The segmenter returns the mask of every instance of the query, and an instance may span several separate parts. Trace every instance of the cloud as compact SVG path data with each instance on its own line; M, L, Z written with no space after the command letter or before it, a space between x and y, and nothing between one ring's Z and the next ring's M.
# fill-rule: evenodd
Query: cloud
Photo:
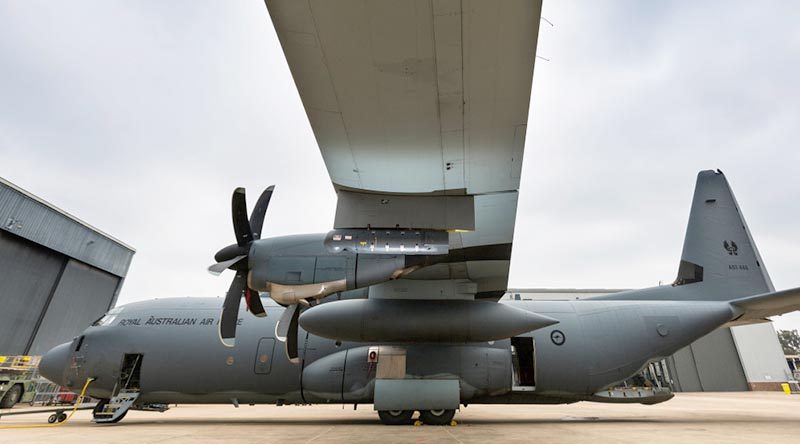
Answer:
M542 25L538 53L552 61L537 61L511 274L511 285L642 287L675 278L696 172L703 169L721 168L727 174L778 287L800 284L800 276L789 257L780 255L781 246L797 238L792 222L800 211L796 196L800 195L800 184L793 176L800 153L794 147L798 132L800 94L793 82L800 72L800 32L792 23L792 6L781 3L720 5L705 2L646 5L631 3L546 2L543 14L556 26Z
M138 248L119 302L170 296L211 296L223 294L230 279L210 277L205 271L216 250L233 241L229 212L230 192L237 186L246 186L252 199L268 184L278 185L266 222L266 235L327 231L332 225L335 197L265 6L259 2L72 2L65 4L28 1L0 3L0 174ZM719 167L727 173L777 287L783 288L800 285L797 265L800 182L797 177L800 106L800 35L793 4L784 2L660 2L545 2L544 16L556 25L541 28L538 54L552 61L537 60L510 281L516 287L643 287L675 278L696 172Z

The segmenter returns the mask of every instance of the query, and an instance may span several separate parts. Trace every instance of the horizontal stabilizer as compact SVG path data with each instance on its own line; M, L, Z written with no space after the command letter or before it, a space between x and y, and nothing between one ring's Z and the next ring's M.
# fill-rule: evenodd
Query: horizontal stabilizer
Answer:
M780 315L800 309L800 288L794 288L785 290L741 298L731 301L732 305L743 310L743 315L735 320L737 324L744 323L764 321L766 317Z

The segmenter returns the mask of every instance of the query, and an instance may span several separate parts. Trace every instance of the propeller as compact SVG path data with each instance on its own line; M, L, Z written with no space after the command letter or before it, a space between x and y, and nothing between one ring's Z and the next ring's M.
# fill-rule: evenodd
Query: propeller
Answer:
M266 212L275 186L270 186L260 196L248 220L245 189L240 187L235 189L232 196L232 220L237 244L225 247L215 254L216 263L208 268L209 272L216 275L227 269L235 270L236 274L229 288L224 301L219 326L219 333L222 343L230 348L234 346L239 307L243 297L249 311L257 317L265 317L266 313L258 292L249 288L247 284L247 277L248 271L247 260L252 243L260 238Z
M247 215L246 194L244 188L235 188L232 197L232 220L237 244L227 246L216 253L215 258L217 262L207 269L211 274L218 275L227 269L235 270L236 274L225 297L219 325L219 335L222 343L228 347L234 347L238 315L241 299L245 299L246 306L251 313L258 317L267 316L258 292L250 288L247 281L249 270L247 261L253 242L260 239L265 216L275 186L270 186L260 195L248 220ZM301 309L297 303L287 306L276 325L276 337L285 344L286 357L293 363L299 363L298 350L298 322Z
M284 311L275 328L275 335L278 340L285 343L285 349L287 357L293 364L299 363L298 351L298 323L300 312L300 308L298 304L290 304Z

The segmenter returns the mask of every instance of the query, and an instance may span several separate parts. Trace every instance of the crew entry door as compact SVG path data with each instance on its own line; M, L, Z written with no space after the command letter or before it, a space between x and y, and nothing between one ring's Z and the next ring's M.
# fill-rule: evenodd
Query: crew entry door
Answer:
M533 337L514 337L510 339L511 344L512 366L512 391L533 391L535 388L535 379L536 375L535 368L535 345Z
M123 360L120 369L119 378L115 392L115 396L121 392L140 392L141 368L143 358L143 354L124 354Z

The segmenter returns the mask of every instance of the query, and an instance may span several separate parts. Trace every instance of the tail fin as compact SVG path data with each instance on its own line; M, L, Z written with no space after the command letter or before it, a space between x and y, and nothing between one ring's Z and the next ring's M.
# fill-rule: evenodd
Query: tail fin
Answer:
M723 173L708 170L699 172L677 278L673 285L695 287L705 300L733 300L747 296L774 292L774 288L731 189Z

